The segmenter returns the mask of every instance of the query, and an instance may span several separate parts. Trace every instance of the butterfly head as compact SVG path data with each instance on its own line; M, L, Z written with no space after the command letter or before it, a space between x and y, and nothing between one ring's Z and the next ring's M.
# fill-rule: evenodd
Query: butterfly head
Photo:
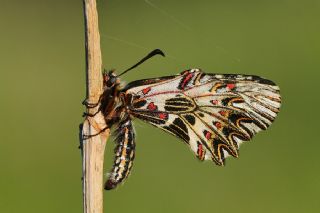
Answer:
M115 70L110 70L112 71L104 71L103 76L103 81L104 87L113 88L111 87L116 87L120 85L120 80L119 78L114 71Z

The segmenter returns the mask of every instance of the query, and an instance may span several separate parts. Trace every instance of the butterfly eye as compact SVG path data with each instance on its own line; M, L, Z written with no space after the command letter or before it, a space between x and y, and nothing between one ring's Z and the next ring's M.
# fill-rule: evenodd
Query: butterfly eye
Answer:
M107 73L103 73L103 79L104 85L105 83L106 85L109 80L109 75Z
M105 73L103 77L104 79L104 85L108 87L113 87L118 81L119 83L119 80L115 74L114 72L110 71L110 72L106 74Z
M114 86L115 82L116 82L116 78L112 77L110 78L106 81L106 85L107 87L111 87Z

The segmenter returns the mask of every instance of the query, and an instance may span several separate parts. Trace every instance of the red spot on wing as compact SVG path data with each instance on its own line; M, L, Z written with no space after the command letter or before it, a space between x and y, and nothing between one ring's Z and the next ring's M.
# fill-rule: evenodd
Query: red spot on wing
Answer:
M229 84L227 84L227 89L228 87L231 91L234 87L235 89L235 84L231 83Z
M186 75L183 80L180 86L181 89L185 89L184 88L192 78L194 74L195 73L190 73Z
M208 140L211 139L212 134L210 132L205 130L204 133L204 134L207 140L208 138Z
M223 125L219 122L216 122L215 125L219 130L222 126Z
M160 119L164 119L164 120L168 118L168 114L166 113L159 113L159 117Z
M218 112L220 113L219 114L223 116L225 116L227 112L223 110Z
M204 155L204 152L202 144L198 144L198 148L197 153L200 159L203 159Z
M149 105L147 106L147 110L148 108L150 111L154 111L157 110L158 107L153 103L155 102L153 102L149 103Z
M212 104L217 105L218 104L218 100L212 100L212 102L211 100Z
M142 92L145 96L151 89L151 87L148 87L144 89L143 88Z

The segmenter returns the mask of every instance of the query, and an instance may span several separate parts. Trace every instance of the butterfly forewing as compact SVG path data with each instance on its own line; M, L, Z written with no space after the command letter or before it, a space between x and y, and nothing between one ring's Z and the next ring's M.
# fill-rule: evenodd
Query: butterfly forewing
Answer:
M244 141L248 141L258 132L267 128L274 120L279 111L281 99L279 92L279 88L272 82L257 76L243 75L236 75L206 74L198 69L193 69L184 71L180 75L135 81L129 84L122 90L126 96L130 97L130 101L127 105L129 114L143 120L172 134L180 138L187 144L200 160L211 159L218 165L223 165L225 159L229 154L237 158L239 145Z

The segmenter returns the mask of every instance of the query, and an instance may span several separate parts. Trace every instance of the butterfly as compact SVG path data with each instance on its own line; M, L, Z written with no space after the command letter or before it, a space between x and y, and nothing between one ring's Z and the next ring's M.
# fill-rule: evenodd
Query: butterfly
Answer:
M223 166L227 156L238 157L240 144L251 139L257 133L268 128L275 119L280 108L281 102L279 87L271 81L254 75L226 74L216 74L206 73L200 69L189 69L175 75L133 81L122 88L119 77L155 55L165 55L161 50L157 49L150 53L136 64L119 75L113 71L103 72L103 79L104 91L100 98L99 103L95 104L85 103L88 107L98 106L104 117L108 129L116 125L115 132L116 138L115 157L113 166L105 186L106 190L113 189L127 178L130 173L135 156L135 134L132 119L137 118L176 136L182 140L194 153L197 158L202 161L207 160L213 161L216 165Z

